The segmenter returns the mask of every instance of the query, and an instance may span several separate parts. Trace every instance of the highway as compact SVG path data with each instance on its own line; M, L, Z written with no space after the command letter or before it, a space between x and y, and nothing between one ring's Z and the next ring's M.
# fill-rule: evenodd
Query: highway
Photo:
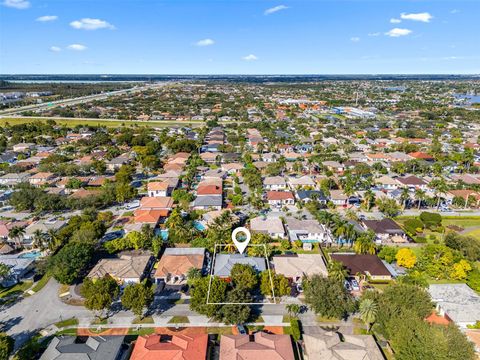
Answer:
M59 106L72 105L90 102L96 100L103 100L109 97L140 92L151 89L159 88L168 84L172 84L169 82L164 82L160 83L149 84L142 86L136 86L132 88L112 91L99 94L89 95L75 98L65 99L55 101L51 102L46 102L39 104L29 105L21 107L12 108L0 110L0 116L9 116L16 115L20 114L25 111L41 111L41 110L54 108Z

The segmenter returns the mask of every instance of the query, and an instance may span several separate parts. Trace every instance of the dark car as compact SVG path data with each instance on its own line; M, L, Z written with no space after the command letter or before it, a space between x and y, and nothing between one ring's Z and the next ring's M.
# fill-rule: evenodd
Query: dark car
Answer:
M247 334L246 327L245 329L244 325L238 324L236 326L239 334L242 335L243 335Z

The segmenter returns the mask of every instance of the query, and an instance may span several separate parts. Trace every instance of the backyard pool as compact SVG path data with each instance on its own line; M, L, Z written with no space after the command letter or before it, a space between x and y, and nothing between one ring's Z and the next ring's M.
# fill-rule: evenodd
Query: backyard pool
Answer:
M196 221L195 222L194 220L193 225L195 228L196 229L200 231L204 231L206 228L204 224L200 222Z
M41 256L41 252L37 251L33 251L29 252L23 253L18 256L18 258L25 258L29 259L31 258L35 259Z

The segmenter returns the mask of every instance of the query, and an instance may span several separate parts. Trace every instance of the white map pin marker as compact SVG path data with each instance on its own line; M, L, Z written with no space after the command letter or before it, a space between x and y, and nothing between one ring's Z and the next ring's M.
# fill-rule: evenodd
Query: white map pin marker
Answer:
M232 240L238 251L239 251L242 255L249 243L251 238L251 235L248 229L244 227L237 227L232 233ZM246 239L242 241L237 240L237 234L238 234L241 233L245 234Z

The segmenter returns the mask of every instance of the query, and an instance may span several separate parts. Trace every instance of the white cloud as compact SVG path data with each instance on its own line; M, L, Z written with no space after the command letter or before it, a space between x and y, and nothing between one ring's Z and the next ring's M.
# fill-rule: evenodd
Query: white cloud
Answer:
M22 9L26 9L30 7L31 5L29 1L27 0L4 0L2 4L7 7L9 7L22 10Z
M379 32L375 32L371 33L368 33L368 36L374 37L379 36L382 34Z
M72 21L70 24L70 26L76 29L90 30L105 29L115 29L115 27L111 24L104 20L99 19L87 18L83 18L83 19Z
M288 7L284 5L279 5L271 8L269 8L264 11L264 15L269 15L277 12L280 11L288 9Z
M396 18L391 18L390 21L390 23L401 23L401 20Z
M253 54L250 54L241 58L246 61L254 61L258 60L258 57L257 56Z
M61 48L57 46L52 46L48 49L52 52L60 52L61 50Z
M349 39L353 42L359 42L360 41L360 37L352 37Z
M58 19L58 16L54 15L44 15L46 16L41 16L36 19L36 21L41 22L47 22L54 21Z
M203 39L196 42L195 45L201 47L214 45L215 43L216 42L212 39L208 38L204 39Z
M426 12L422 12L424 13L402 13L400 17L402 18L400 19L408 20L424 22L428 23L433 17L430 13Z
M391 37L398 37L410 35L408 34L412 33L412 31L408 29L396 28L394 28L384 34Z
M72 44L67 46L67 48L70 50L79 51L83 51L87 49L88 48L84 45L80 44Z
M451 14L455 14L460 13L460 10L456 9L454 9L450 11Z

